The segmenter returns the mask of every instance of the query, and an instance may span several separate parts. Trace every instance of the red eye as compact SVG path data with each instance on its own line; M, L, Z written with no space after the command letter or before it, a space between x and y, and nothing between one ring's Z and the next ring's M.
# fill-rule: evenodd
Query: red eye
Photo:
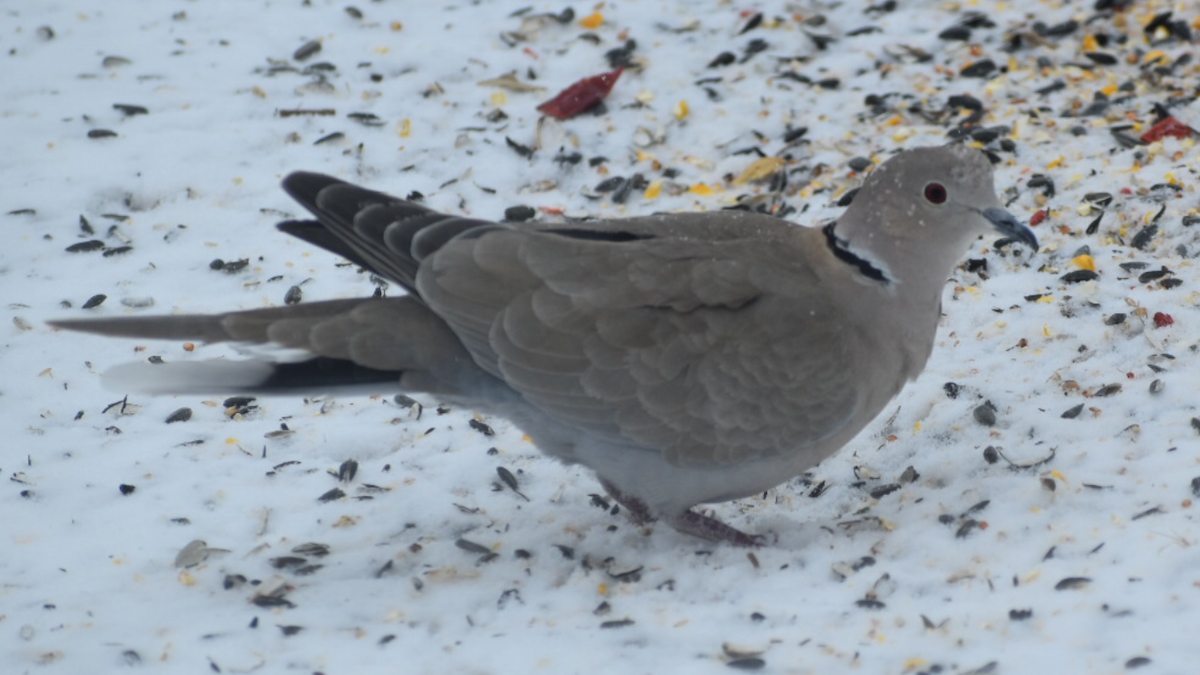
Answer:
M947 192L945 187L939 183L930 183L925 186L924 191L925 198L932 204L941 204L945 202L947 198Z

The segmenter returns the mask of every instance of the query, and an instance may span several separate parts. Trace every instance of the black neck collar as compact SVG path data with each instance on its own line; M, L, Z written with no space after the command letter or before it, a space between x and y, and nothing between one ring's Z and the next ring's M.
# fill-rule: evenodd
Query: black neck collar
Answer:
M883 272L868 261L858 256L846 248L847 242L838 237L835 232L836 221L821 228L825 236L827 245L832 253L840 260L857 268L860 273L870 279L886 284L891 282Z

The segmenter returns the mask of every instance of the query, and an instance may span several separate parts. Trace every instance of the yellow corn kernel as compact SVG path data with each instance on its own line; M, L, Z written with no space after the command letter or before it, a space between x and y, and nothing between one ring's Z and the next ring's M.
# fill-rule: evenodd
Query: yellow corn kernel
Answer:
M604 16L600 13L597 12L587 16L580 20L580 25L585 28L592 30L600 27L604 22Z

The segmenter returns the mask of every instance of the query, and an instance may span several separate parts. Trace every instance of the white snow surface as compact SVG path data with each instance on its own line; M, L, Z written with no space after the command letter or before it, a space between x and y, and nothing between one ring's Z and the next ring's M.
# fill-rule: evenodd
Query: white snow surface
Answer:
M1136 139L1155 123L1154 104L1186 106L1200 76L1195 60L1155 72L1196 49L1200 14L1193 3L1146 1L1113 13L1088 2L757 2L612 0L592 5L519 0L425 2L294 0L49 0L1 6L0 288L5 317L0 352L0 673L160 672L481 673L728 673L731 668L776 673L1196 673L1200 603L1200 538L1193 501L1200 492L1200 274L1197 269L1200 152L1190 138L1125 148L1111 130ZM154 355L175 362L237 357L230 348L100 338L48 328L50 318L219 311L279 305L293 285L309 300L370 295L376 287L367 274L272 228L303 213L277 186L290 170L317 170L403 196L418 191L431 208L498 220L510 206L534 206L540 219L716 209L754 198L806 226L835 219L844 192L862 182L849 159L883 160L901 148L944 143L970 110L948 99L964 93L983 103L980 144L997 155L997 191L1023 221L1045 208L1040 252L979 240L945 288L944 318L927 371L851 444L810 472L756 498L706 507L739 529L776 533L779 542L751 552L689 538L660 525L642 529L599 505L601 488L587 471L547 459L512 425L422 396L419 418L384 389L371 396L259 398L232 416L219 396L128 396L101 388L100 372ZM577 80L612 70L604 54L633 40L636 65L623 73L599 114L544 121L535 106ZM760 157L786 157L787 184L738 179ZM1192 42L1141 28L1167 10L1191 28ZM619 202L598 183L639 173L647 180ZM510 73L544 90L523 93L478 83ZM1098 278L1063 282L1086 246ZM1094 233L1086 193L1113 195ZM987 78L963 76L962 69L986 58L999 68ZM969 40L939 39L941 30L966 22ZM249 262L237 273L209 269L213 259ZM1165 267L1176 288L1138 276ZM98 239L105 251L67 252L66 247ZM311 39L322 48L302 62L292 55ZM995 407L992 427L975 419L987 401ZM1110 106L1082 116L1102 90ZM500 480L499 467L515 475L520 495ZM351 481L336 476L348 459L358 463ZM380 125L359 124L349 113L373 113ZM180 407L193 411L188 421L165 422ZM146 114L126 115L113 104L144 106ZM568 22L541 16L574 8ZM1043 30L1075 19L1074 31ZM535 150L523 158L505 139Z

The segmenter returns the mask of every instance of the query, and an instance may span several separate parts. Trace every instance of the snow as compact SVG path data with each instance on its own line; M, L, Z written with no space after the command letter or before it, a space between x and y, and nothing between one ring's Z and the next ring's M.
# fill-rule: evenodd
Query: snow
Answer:
M1168 9L1198 32L1196 8L1152 0L1113 14L1063 2L862 4L609 1L575 8L570 22L530 18L568 5L524 2L362 3L358 19L340 1L126 0L122 2L43 2L4 7L0 216L7 243L0 255L6 325L0 357L0 422L8 437L0 453L0 659L6 673L106 672L138 664L165 672L728 672L730 666L780 673L1092 673L1193 671L1200 592L1195 506L1200 474L1197 255L1198 153L1192 138L1124 149L1108 131L1125 123L1136 138L1154 123L1153 103L1174 105L1194 94L1195 63L1154 74L1153 49L1170 62L1196 49L1194 39L1150 44L1141 26ZM419 191L431 208L495 219L517 204L598 217L725 207L770 185L735 182L759 155L789 154L788 219L814 226L836 216L841 195L860 181L846 161L942 141L964 113L945 102L966 93L984 102L983 127L1008 126L1015 151L998 149L997 190L1020 219L1049 208L1038 254L981 240L964 259L987 259L985 273L960 268L945 290L945 318L927 371L845 450L761 498L711 506L716 515L747 531L777 533L778 543L751 552L698 541L660 526L643 530L592 502L603 490L585 470L557 465L503 419L484 418L494 437L471 427L472 414L421 395L421 416L381 391L372 397L259 398L245 415L228 416L219 396L129 396L101 389L101 371L155 354L174 362L233 356L225 347L107 340L50 329L45 321L61 317L215 311L278 305L293 285L309 300L370 295L376 285L353 267L273 230L274 222L301 215L277 184L290 170L319 170L402 196ZM612 70L603 55L634 38L643 69L626 69L601 114L542 121L535 106L581 78ZM665 186L655 199L635 188L622 205L594 189L604 178L640 174ZM937 37L971 11L985 12L995 26L975 26L967 43ZM1100 277L1081 283L1060 282L1086 244ZM1082 202L1090 191L1115 195L1095 234ZM527 94L477 84L510 72L545 90ZM1007 69L988 79L961 77L961 68L984 57ZM132 250L112 255L63 250L90 238ZM1080 26L1065 36L1034 37L1036 20L1050 27L1073 17ZM1173 289L1136 278L1163 265L1183 284ZM1102 116L1074 117L1105 88L1112 105ZM322 567L306 575L271 563L288 555ZM1131 240L1159 211L1156 233L1140 251ZM250 262L237 273L210 270L213 259ZM291 552L308 541L329 546L326 557ZM1117 54L1116 65L1091 65L1085 51ZM1026 185L1035 173L1054 179L1054 194ZM310 39L321 51L301 63L291 55ZM996 408L991 428L974 419L985 400ZM253 603L279 588L290 606ZM384 124L370 128L346 116L372 112ZM810 131L785 151L784 134L803 125ZM347 459L358 463L352 481L335 475ZM149 113L126 116L112 104L143 105ZM806 32L836 38L821 51ZM589 30L580 21L596 11L604 24ZM514 473L524 500L496 472ZM876 115L865 98L889 93ZM527 160L504 140L537 149ZM185 406L192 419L164 423ZM725 50L736 62L708 67ZM764 24L739 33L760 10ZM768 47L745 58L753 39Z

